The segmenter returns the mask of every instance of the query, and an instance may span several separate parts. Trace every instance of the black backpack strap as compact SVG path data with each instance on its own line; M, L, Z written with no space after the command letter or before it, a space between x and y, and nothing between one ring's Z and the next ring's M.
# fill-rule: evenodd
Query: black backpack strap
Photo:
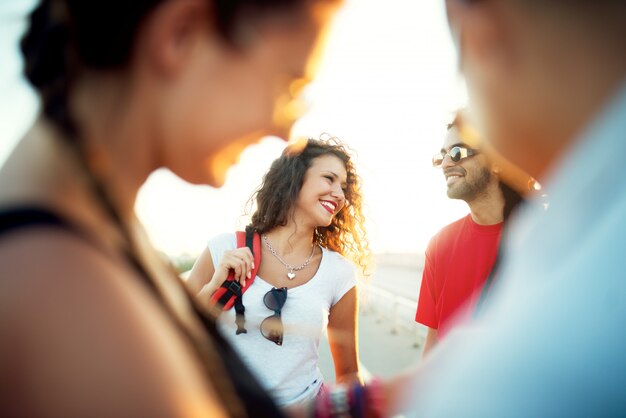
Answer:
M242 287L236 282L232 282L238 285L234 290L235 296L234 306L236 314L235 322L237 326L236 335L243 333L247 333L245 326L245 307L243 304L243 298ZM248 226L246 229L246 245L250 250L254 256L253 240L254 236L254 229Z
M238 293L236 292L241 291L241 286L238 281L230 280L226 280L220 287L225 289L224 295L223 293L216 303L223 307L232 297L236 297Z
M220 309L234 297L234 306L236 314L236 320L235 320L237 327L236 334L247 333L245 326L245 307L242 301L242 287L239 282L232 280L226 280L220 287L225 289L224 293L221 296L216 302Z
M250 250L252 253L254 258L255 252L253 243L254 241L254 233L255 233L254 229L250 226L249 226L245 228L246 236L246 245Z
M235 322L237 326L236 335L243 333L247 333L245 326L245 307L243 304L242 299L243 295L241 291L241 286L236 290L236 295L234 303L234 307L236 312L236 317Z

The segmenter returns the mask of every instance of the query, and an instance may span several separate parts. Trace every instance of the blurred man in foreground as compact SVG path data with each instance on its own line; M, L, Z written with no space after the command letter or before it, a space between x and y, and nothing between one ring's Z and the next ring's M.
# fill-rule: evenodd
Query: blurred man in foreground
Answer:
M621 173L623 150L626 141L626 2L607 0L447 0L446 4L452 34L457 44L460 68L465 76L477 127L496 150L531 174L543 185L550 201L547 211L532 202L523 207L503 238L502 259L498 275L480 318L473 325L455 329L431 352L410 389L411 409L421 416L508 417L559 416L626 416L626 335L623 328L626 321L626 177Z

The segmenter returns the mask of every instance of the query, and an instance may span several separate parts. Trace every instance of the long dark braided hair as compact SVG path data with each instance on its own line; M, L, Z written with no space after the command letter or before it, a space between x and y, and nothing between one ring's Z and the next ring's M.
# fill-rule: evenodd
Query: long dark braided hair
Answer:
M162 301L166 299L142 263L132 234L120 215L103 181L89 168L80 130L70 111L69 97L79 77L86 72L96 70L123 70L128 66L135 47L134 42L138 30L145 18L166 0L117 0L97 1L75 0L42 0L30 15L30 25L21 42L21 49L24 57L26 77L40 95L43 117L62 133L61 137L70 145L88 178L93 193L125 239L127 259ZM213 0L212 11L215 26L225 42L233 48L237 48L237 34L244 20L272 13L294 9L311 0ZM216 352L207 335L199 336L187 328L183 320L173 310L169 309L175 321L191 342L204 366L211 382L215 387L226 409L231 416L244 416L243 408L235 395L231 384L220 365ZM213 320L205 315L190 301L212 337L216 338ZM181 286L179 279L172 277Z

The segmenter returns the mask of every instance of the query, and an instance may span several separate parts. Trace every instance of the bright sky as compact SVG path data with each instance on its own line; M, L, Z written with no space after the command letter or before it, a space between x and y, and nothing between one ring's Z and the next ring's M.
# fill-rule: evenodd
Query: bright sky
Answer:
M443 1L389 0L348 0L335 21L317 79L305 92L312 109L294 126L293 135L318 137L323 131L339 137L356 152L357 169L362 178L371 247L377 252L422 252L433 234L443 226L468 212L465 203L447 199L442 173L430 167L430 158L441 146L447 125L455 110L466 103L464 86L457 72L454 51L447 29ZM284 142L269 138L245 152L239 164L231 169L225 186L220 189L188 185L165 170L155 172L141 190L137 204L137 211L157 248L171 255L200 253L210 236L243 227L246 222L244 210L249 197L259 184L262 175L284 147ZM24 17L34 0L0 1L0 163L5 159L16 142L32 122L37 111L37 99L20 76L21 65L17 47L19 34L24 28Z

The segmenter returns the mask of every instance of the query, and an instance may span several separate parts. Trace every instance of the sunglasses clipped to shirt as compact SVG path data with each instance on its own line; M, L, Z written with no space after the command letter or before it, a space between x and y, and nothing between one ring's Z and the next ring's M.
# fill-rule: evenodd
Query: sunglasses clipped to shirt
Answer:
M260 326L261 334L267 339L278 345L282 345L283 341L284 330L281 315L283 306L284 307L287 297L287 290L286 286L281 288L273 288L264 295L263 300L266 307L275 312L263 320Z
M452 147L449 151L445 152L443 150L432 157L432 165L437 168L441 166L446 156L450 156L451 160L456 163L462 160L470 157L475 155L479 153L479 151L462 145L458 145Z

